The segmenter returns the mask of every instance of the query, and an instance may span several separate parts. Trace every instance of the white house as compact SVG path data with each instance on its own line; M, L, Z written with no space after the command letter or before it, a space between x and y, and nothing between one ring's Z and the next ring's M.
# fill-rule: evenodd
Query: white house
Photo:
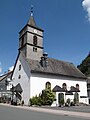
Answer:
M37 27L33 16L33 12L31 10L31 14L30 18L27 23L24 27L19 33L19 52L15 63L13 72L12 77L13 84L15 87L18 83L22 89L22 93L21 94L22 98L27 106L29 103L29 99L36 95L39 95L42 91L44 89L49 86L51 87L51 91L52 89L56 94L56 100L54 103L55 106L60 104L59 103L60 95L62 94L64 95L64 99L65 101L69 98L73 101L75 93L78 95L79 102L82 102L88 104L87 91L87 83L85 75L78 70L72 63L61 61L62 60L57 60L52 58L48 58L47 54L45 52L44 54L43 41L43 32L44 32L41 28Z
M12 87L11 79L12 71L8 71L8 72L0 76L0 101L3 102L3 98L5 102L10 102L11 94L10 88Z

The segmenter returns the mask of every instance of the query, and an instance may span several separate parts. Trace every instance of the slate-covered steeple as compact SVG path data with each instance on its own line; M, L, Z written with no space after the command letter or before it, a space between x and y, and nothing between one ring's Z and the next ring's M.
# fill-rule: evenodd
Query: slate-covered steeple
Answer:
M31 8L31 14L29 19L27 23L19 33L19 50L23 52L26 58L34 60L36 60L40 61L41 58L43 54L43 33L44 31L40 28L36 26L36 23L34 19L33 10L33 5Z
M31 15L29 19L27 24L31 25L32 26L36 27L36 25L33 14L33 6L31 6Z

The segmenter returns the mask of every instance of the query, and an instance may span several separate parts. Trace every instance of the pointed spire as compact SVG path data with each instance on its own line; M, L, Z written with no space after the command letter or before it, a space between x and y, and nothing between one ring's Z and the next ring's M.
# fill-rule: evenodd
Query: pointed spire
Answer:
M29 19L28 22L29 25L36 27L36 25L33 14L33 5L31 5L31 14Z

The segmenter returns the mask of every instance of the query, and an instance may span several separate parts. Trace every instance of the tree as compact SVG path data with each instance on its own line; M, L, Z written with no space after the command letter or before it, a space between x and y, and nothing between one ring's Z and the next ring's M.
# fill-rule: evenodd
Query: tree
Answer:
M55 96L53 92L49 89L46 89L42 91L41 98L43 103L41 104L46 105L51 105L53 103Z
M53 102L55 97L53 92L49 89L45 89L44 91L43 89L41 96L40 93L38 97L36 94L36 96L31 98L30 101L30 105L40 105L38 106L45 105L51 105Z
M40 94L39 96L35 95L37 96L30 98L30 105L33 106L31 105L36 105L41 106L42 104L42 100Z
M90 76L90 51L88 55L84 60L83 60L81 64L76 67L81 71L81 72L87 76Z

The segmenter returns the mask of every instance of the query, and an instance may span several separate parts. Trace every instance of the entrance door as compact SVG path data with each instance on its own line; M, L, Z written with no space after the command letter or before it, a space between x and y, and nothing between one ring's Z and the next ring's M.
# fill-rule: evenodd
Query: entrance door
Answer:
M79 94L76 92L74 95L74 103L77 104L79 103Z
M64 94L63 93L59 93L58 96L58 100L59 106L63 105L64 103Z

